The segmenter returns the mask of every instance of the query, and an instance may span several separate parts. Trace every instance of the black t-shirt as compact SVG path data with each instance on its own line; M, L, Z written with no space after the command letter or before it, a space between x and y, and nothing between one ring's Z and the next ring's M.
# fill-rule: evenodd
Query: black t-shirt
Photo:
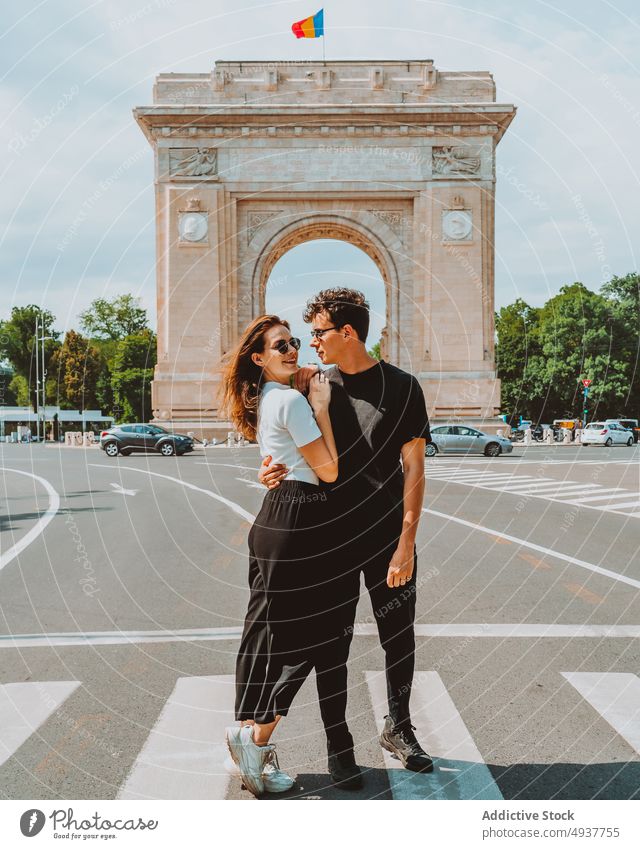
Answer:
M339 457L339 478L331 487L348 510L362 506L378 515L402 509L403 487L404 480L400 461L402 445L417 437L430 441L430 430L423 391L417 378L383 360L363 372L351 374L341 372L336 365L325 372L332 385L330 416Z

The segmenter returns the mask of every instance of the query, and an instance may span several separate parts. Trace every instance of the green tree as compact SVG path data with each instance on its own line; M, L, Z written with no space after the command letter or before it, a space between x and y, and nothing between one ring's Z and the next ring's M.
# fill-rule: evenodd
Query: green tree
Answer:
M529 385L532 377L532 358L540 352L538 332L539 309L529 306L524 300L519 298L512 304L501 308L495 317L497 341L496 348L496 360L497 374L501 381L501 406L512 422L517 422L520 415L526 418L537 418L536 413L540 405L532 396Z
M601 293L610 300L612 313L615 319L616 339L616 348L620 350L620 355L629 365L629 386L626 395L612 415L630 415L637 418L640 410L639 394L640 390L640 273L630 273L622 277L615 276L601 288Z
M379 341L373 345L371 349L368 350L368 354L378 360L381 360L380 343Z
M13 406L17 405L17 398L15 389L12 385L15 375L14 370L8 366L0 363L0 406Z
M125 293L110 300L102 298L94 299L89 308L80 314L81 326L85 333L94 339L119 341L127 336L137 334L149 328L146 310L139 306L140 299Z
M8 388L10 396L14 399L14 405L19 406L29 406L31 402L31 398L28 381L24 376L16 374L11 380Z
M119 342L113 363L111 383L114 395L114 406L120 410L119 420L148 421L151 416L151 382L157 354L156 336L152 331L146 329L139 333L130 335Z
M51 338L44 341L45 368L47 372L52 356L59 346L59 333L53 329L55 318L49 310L42 310L37 305L30 304L22 307L13 307L10 319L0 322L0 359L7 359L17 374L27 382L29 399L26 403L31 403L35 409L37 405L36 394L35 330L37 317L41 318L40 334ZM42 367L39 361L38 368Z
M103 366L103 361L97 348L85 337L73 330L69 330L66 334L62 345L56 353L52 361L52 367L55 372L60 406L76 409L94 409L97 405L97 382Z
M620 323L613 311L611 302L601 294L592 292L579 282L562 287L559 294L548 301L540 311L537 332L541 352L531 358L531 376L528 383L532 396L548 418L569 416L582 417L582 377L592 379L590 390L590 417L610 415L623 401L628 390L630 378L630 365L619 345Z

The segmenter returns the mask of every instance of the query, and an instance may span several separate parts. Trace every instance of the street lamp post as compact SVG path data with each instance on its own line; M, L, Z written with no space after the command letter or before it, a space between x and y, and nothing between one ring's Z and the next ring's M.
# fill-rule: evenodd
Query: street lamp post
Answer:
M36 376L36 413L37 435L38 443L40 440L40 406L39 393L40 389L39 384L40 383L39 376L39 350L38 346L39 334L39 318L36 314L35 327L35 354Z
M42 404L43 418L42 435L43 443L45 442L46 432L46 378L47 372L45 369L45 340L53 339L54 337L44 335L44 323L41 319L41 330L43 334L40 338L41 343L41 361L42 383ZM39 424L39 415L38 417L38 426Z

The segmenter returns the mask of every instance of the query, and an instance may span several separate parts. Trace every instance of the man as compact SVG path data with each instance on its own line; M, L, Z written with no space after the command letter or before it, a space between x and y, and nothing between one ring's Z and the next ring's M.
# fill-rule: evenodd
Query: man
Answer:
M337 584L333 597L341 599L339 615L344 634L338 654L332 657L333 668L330 682L318 679L319 697L332 705L332 716L341 715L341 721L326 726L330 770L334 783L353 788L361 784L361 774L355 762L352 739L346 724L347 676L346 663L351 642L362 573L371 601L385 658L389 711L380 740L382 747L396 755L408 770L430 772L434 765L415 738L408 708L414 670L415 648L416 555L415 540L423 502L425 442L431 438L424 397L418 381L409 374L368 354L365 345L369 327L369 308L362 292L344 288L325 289L307 303L303 319L312 325L312 345L323 365L334 366L324 372L333 385L330 415L339 455L339 478L331 487L333 501L339 505L332 527L327 530L327 567ZM260 471L259 480L270 489L280 484L288 469L267 456ZM294 385L304 392L316 368L303 366L294 377Z

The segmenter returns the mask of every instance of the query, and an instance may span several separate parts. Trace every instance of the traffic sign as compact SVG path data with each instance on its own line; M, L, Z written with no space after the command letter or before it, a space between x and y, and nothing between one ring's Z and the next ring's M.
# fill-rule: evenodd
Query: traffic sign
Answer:
M585 387L589 387L591 385L592 381L591 379L583 379L582 382Z

